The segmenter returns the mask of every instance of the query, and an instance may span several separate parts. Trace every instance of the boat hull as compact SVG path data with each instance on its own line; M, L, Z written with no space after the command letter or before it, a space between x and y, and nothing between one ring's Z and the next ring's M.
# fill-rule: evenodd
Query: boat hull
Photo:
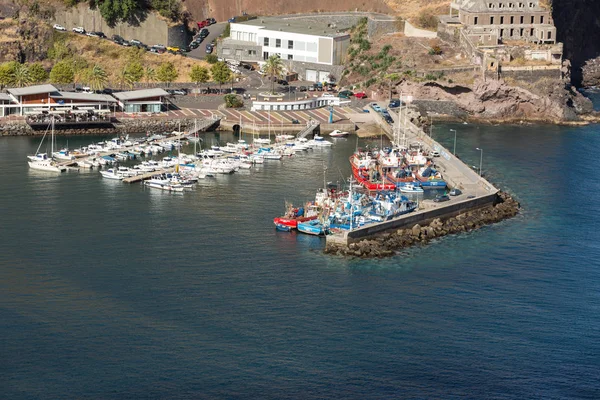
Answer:
M316 219L317 218L316 214L315 216L306 217L294 218L290 218L280 217L274 218L274 223L277 228L279 225L288 227L291 229L297 229L298 223L300 223Z
M326 234L325 229L322 224L314 220L304 222L299 222L297 225L297 230L303 233L318 236L322 236Z

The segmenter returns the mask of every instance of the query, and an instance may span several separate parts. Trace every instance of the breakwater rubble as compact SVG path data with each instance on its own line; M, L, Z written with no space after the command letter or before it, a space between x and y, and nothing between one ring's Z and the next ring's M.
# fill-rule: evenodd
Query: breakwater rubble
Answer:
M441 219L437 218L433 220L427 225L416 224L411 228L397 230L393 232L383 233L371 238L351 243L347 246L329 245L323 250L327 254L363 258L381 258L395 255L398 250L420 244L425 244L432 240L449 234L453 234L475 230L487 225L511 218L518 214L521 205L506 192L498 192L497 200L493 206L473 210L448 218Z

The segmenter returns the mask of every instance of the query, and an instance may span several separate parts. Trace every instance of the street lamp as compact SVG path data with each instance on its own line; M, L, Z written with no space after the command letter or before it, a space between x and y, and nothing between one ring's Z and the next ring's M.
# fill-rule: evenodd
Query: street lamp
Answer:
M450 129L451 133L453 130L454 134L454 140L453 155L455 155L456 151L456 143L457 131L454 129Z
M480 151L480 163L479 172L480 178L482 175L482 165L483 153L483 149L481 148L476 148L476 150Z

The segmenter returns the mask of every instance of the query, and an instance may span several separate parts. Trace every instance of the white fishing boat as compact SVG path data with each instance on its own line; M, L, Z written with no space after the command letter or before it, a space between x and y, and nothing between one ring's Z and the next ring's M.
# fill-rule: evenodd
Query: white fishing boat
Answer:
M254 140L253 138L253 143L259 144L260 145L267 144L267 145L271 143L271 140L267 138L255 138Z
M66 171L66 166L60 165L50 158L48 157L46 153L39 153L40 148L47 133L47 129L38 147L34 156L28 156L28 164L31 169L52 172L62 172ZM51 123L51 155L54 151L54 118L52 118Z

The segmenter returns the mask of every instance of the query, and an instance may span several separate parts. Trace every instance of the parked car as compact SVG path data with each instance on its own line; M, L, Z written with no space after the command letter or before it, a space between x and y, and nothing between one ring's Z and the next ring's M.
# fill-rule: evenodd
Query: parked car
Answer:
M116 43L119 44L123 42L124 40L121 36L117 35L112 35L111 40Z
M97 32L88 32L87 31L86 36L93 37L100 37L95 33Z
M93 32L96 36L101 38L106 39L106 35L104 33L100 31L95 31L97 32Z
M136 39L133 39L129 41L131 45L138 46L142 45L142 42Z
M462 194L462 191L457 188L453 188L455 189L450 190L449 195L452 196L457 196Z
M299 89L300 92L305 92L307 91L307 87L305 86L300 86Z
M340 97L345 96L345 98L349 98L349 97L354 95L354 93L352 91L348 90L343 90L338 93L339 98Z
M167 51L173 52L177 52L181 49L179 47L173 46L169 46L168 48L167 46Z
M58 24L54 24L53 27L53 29L60 31L66 31L66 28L63 26Z
M367 109L363 109L362 112L365 113L369 113L371 112Z
M236 18L235 16L228 19L229 24L230 23L234 23L236 22Z
M377 103L373 102L374 103L370 103L371 108L372 108L377 112L381 112L382 110L381 108Z
M388 108L393 108L400 107L401 105L401 101L398 99L391 99L388 105Z
M87 33L86 32L84 28L82 27L75 27L71 29L73 30L72 31L76 33L83 34Z
M451 198L447 195L445 194L443 195L438 195L432 200L435 202L443 202L451 200L449 199Z
M126 40L124 40L120 43L119 44L125 47L130 47L132 46L130 42Z
M211 25L214 24L218 23L217 22L216 19L211 17L212 18L207 18L207 21L209 21Z
M355 93L354 96L359 99L363 99L367 97L366 93L362 92L357 92L359 93Z
M205 53L207 54L211 54L213 51L213 46L211 44L207 44L205 48Z
M113 89L108 88L104 88L102 91L103 94L112 94L114 92Z
M189 45L189 46L191 49L195 49L199 47L200 43L196 41L192 41Z
M323 97L332 97L330 98L336 97L333 94L329 93L324 93L320 96Z
M440 153L437 151L432 151L431 154L432 157L440 157Z
M203 28L208 25L206 20L202 21L197 22L197 24L199 29Z
M187 95L187 91L184 89L174 89L170 91L171 94L178 95Z
M282 79L279 79L278 82L278 84L285 86L288 86L289 84L286 80Z

